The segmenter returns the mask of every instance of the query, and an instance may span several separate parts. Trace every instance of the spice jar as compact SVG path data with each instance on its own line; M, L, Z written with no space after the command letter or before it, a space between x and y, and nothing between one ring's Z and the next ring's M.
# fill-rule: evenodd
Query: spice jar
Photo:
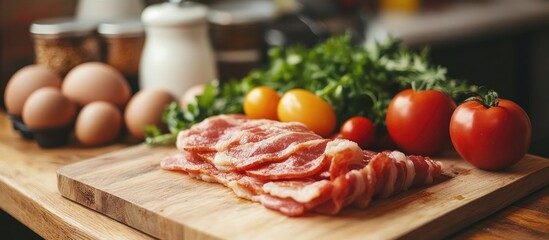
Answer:
M99 25L98 32L105 45L104 57L103 61L117 69L125 76L128 81L132 91L132 93L136 93L139 89L138 83L139 65L145 37L143 25L139 19L135 19L133 20L122 20L114 22L103 23Z
M212 42L216 53L217 64L219 71L219 78L223 82L244 77L253 69L260 66L265 57L266 48L264 38L264 25L274 19L277 13L275 4L271 1L267 0L238 0L236 1L220 1L211 5L211 11L209 15Z
M58 18L56 19L48 19L36 21L31 25L30 30L34 38L35 52L35 59L36 63L45 65L57 72L62 78L74 67L82 63L92 61L97 61L100 59L99 44L95 32L97 25L95 22L87 21L80 21L70 18Z

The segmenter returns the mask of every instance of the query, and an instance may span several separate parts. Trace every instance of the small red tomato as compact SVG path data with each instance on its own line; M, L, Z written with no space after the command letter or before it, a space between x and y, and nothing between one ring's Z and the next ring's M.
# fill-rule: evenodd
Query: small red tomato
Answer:
M499 101L496 94L495 102L491 104L487 104L478 100L467 101L457 107L451 119L450 126L450 134L453 145L462 158L480 169L493 171L502 169L512 165L521 160L526 153L529 147L531 139L531 123L525 111L519 106L511 101L499 98Z
M375 138L376 133L376 129L374 125L367 117L356 116L349 119L341 126L340 131L340 135L344 138L356 142L360 147L364 148L370 146L373 142Z
M450 119L456 106L454 102L449 96L442 92L434 90L415 91L411 89L400 91L390 102L386 115L386 126L392 140L404 151L411 154L432 155L441 153L444 149L450 145L449 128Z

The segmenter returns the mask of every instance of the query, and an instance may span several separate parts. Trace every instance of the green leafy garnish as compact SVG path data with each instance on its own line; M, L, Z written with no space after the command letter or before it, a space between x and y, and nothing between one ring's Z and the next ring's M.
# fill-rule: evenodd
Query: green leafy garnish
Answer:
M269 51L269 65L264 68L252 71L242 79L230 81L222 85L216 81L209 83L203 93L196 97L196 102L188 105L186 109L181 109L177 103L172 103L163 113L163 121L167 123L170 133L162 135L149 130L147 136L146 142L152 144L162 144L173 142L177 133L213 115L235 113L243 113L243 100L246 93L256 86L266 85L282 93L294 88L301 88L311 91L325 100L332 106L337 116L338 126L350 117L357 116L364 116L370 119L380 130L384 131L386 109L393 96L403 89L412 87L416 90L433 89L443 91L456 100L465 92L475 90L465 83L447 77L445 68L428 63L428 48L416 54L402 46L398 40L391 38L385 42L372 42L356 46L352 44L350 34L331 38L310 49L299 46L287 48L274 48Z

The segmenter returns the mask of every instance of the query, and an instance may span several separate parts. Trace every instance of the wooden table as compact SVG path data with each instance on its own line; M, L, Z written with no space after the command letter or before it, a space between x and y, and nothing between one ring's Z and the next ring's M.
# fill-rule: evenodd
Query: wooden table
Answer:
M103 147L93 148L87 148L73 144L58 149L40 149L34 141L23 140L11 127L11 123L4 113L0 113L0 208L43 237L48 239L71 238L126 239L147 239L151 237L73 202L62 197L57 190L56 169L62 166L94 156L129 146L121 143ZM540 239L549 239L549 186L540 190L481 221L453 235L454 239L475 238Z

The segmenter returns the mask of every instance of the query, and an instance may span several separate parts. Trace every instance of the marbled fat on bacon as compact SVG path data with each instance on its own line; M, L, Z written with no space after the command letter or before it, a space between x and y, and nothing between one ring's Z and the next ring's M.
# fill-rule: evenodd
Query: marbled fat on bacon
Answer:
M161 163L162 169L187 172L190 176L209 182L218 182L232 189L237 196L261 203L267 208L275 210L289 216L300 216L311 210L328 214L337 214L343 208L350 205L362 208L367 207L372 199L387 197L406 190L412 187L430 183L441 173L441 163L422 156L407 156L397 151L387 151L379 153L360 149L354 142L341 139L330 140L321 138L299 123L283 123L267 120L251 120L239 115L220 115L206 120L179 134L177 144L182 153L165 158Z
M272 162L267 162L250 169L245 170L246 174L263 180L269 180L292 179L308 177L315 174L320 171L323 167L329 163L329 158L324 153L328 140L322 140L322 141L296 151L280 161Z
M277 162L286 159L295 152L302 148L310 149L313 147L323 148L326 141L308 129L305 125L298 123L281 123L276 121L266 120L248 120L238 115L222 115L213 117L194 126L190 129L182 132L178 135L177 147L181 150L195 152L214 152L213 159L208 159L211 163L220 168L242 170L249 169L267 162Z

